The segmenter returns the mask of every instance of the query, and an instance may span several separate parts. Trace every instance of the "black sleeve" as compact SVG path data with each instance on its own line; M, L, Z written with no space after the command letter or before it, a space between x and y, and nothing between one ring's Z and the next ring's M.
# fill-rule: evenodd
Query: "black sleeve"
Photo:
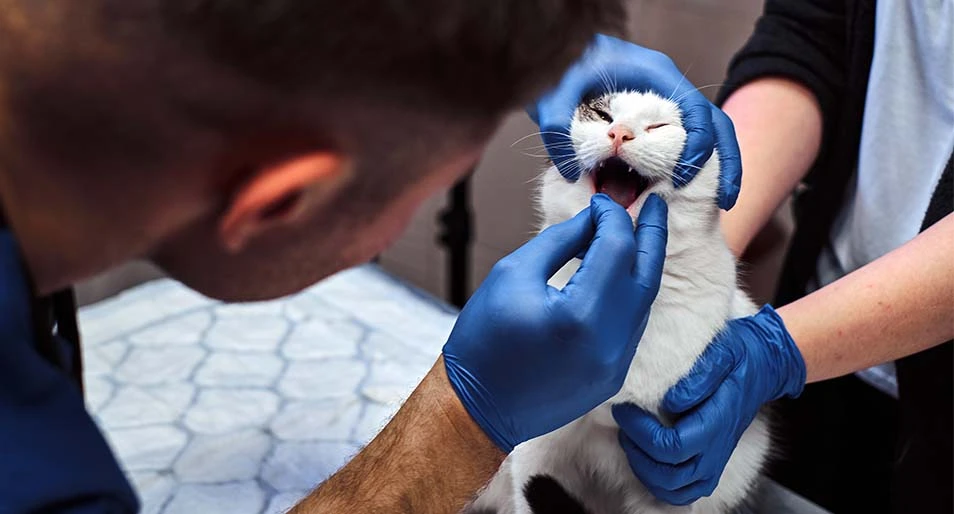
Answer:
M826 128L830 127L839 111L837 106L844 93L847 68L848 40L845 0L767 0L762 14L751 37L730 62L726 82L718 97L717 103L721 105L735 90L756 79L769 76L784 77L800 83L812 91L820 105Z

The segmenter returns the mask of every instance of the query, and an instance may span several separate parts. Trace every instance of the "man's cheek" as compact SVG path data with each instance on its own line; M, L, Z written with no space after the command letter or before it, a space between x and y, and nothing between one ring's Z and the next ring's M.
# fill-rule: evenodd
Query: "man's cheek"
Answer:
M391 247L406 231L417 210L417 206L399 208L387 214L383 220L382 226L380 232L381 236L377 241L379 248L377 248L377 254Z
M359 229L358 233L354 233L345 235L346 243L340 250L340 256L345 268L365 263L387 250L402 236L414 215L415 208L405 208L401 209L391 208L382 212L370 223Z
M355 234L358 244L354 245L346 258L353 264L367 261L380 254L392 246L403 234L424 202L434 195L443 193L470 170L479 155L479 148L459 156L440 167L417 184L410 186L375 217L370 224L365 227L361 234Z

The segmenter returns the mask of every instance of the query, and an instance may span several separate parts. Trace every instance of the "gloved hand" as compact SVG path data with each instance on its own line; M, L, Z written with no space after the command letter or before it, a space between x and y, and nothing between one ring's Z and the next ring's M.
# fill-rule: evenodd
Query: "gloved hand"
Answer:
M574 111L582 100L589 95L622 90L652 91L664 97L673 99L680 105L687 137L680 164L676 167L673 180L676 187L687 184L711 156L714 147L718 149L721 162L719 196L719 206L727 211L734 205L739 193L742 175L740 153L732 122L726 114L712 104L690 83L666 55L610 36L598 35L594 43L579 61L569 69L557 87L528 109L528 113L541 129L541 136L551 158L563 175L570 180L576 180L580 172L572 165L575 155L568 134Z
M637 477L659 499L672 504L685 505L713 492L731 455L743 433L764 403L786 396L795 397L801 393L806 380L806 371L802 356L777 313L769 306L765 306L755 315L730 321L698 360L690 373L666 393L662 406L662 411L683 416L670 428L665 427L652 415L630 404L614 405L613 414L620 427L620 442Z
M555 430L581 416L620 390L660 285L667 235L667 206L658 196L650 196L642 209L634 232L631 217L606 195L594 195L590 207L568 221L548 229L496 265L462 311L443 351L446 371L452 385L469 414L497 446L508 453L519 443ZM585 248L581 267L562 290L547 285L547 280L561 267Z

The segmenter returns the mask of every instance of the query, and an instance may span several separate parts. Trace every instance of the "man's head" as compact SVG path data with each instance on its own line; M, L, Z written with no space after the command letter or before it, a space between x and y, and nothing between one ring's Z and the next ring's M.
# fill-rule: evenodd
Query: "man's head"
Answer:
M423 198L459 179L472 166L499 117L541 92L579 54L596 31L616 31L624 17L618 0L98 0L88 2L0 0L0 159L0 197L41 289L55 288L133 256L149 256L177 278L207 294L226 299L268 298L297 290L333 272L368 259L394 239Z

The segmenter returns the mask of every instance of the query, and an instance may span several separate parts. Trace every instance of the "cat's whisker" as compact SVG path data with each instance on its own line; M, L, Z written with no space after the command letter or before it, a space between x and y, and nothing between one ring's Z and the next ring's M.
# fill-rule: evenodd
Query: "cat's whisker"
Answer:
M554 146L541 145L533 147L521 148L516 150L523 151L529 151L531 152L544 150L550 152L565 151L569 151L575 153L575 149L571 146Z
M603 64L599 64L595 70L604 88L605 93L611 93L616 91L615 80L611 80L606 68Z
M572 135L572 134L555 131L538 131L528 135L531 136L549 134L553 135L557 135L572 139L580 139Z
M583 165L578 161L571 161L569 166L564 166L563 171L572 174L582 174L585 169Z
M610 83L612 93L613 92L618 92L617 76L616 75L617 68L613 66L612 70L608 69L603 65L604 70L606 73L607 79ZM610 72L612 72L612 77L609 76Z
M687 167L694 168L700 170L704 169L703 168L702 166L694 165L687 162L679 161L677 161L676 164L681 165Z
M553 131L542 131L529 134L518 139L512 143L511 147L515 146L521 142L533 137L537 136L541 136L545 134L559 135L565 138L570 141L574 141L581 142L580 138L564 133Z
M683 176L680 175L671 170L667 170L665 173L666 178L670 180L679 187L687 185L689 182L689 180ZM659 163L660 165L664 165L664 163Z
M682 75L679 81L673 89L671 93L668 98L669 100L673 100L673 97L676 93L684 81L686 81L688 72L690 71L694 63L690 63L690 64Z
M534 146L544 147L545 146L555 147L558 146L571 146L575 144L579 144L581 145L586 143L582 141L557 141L555 142L542 142L539 144Z
M701 91L704 89L715 87L721 87L725 85L725 83L715 83L711 84L708 84L683 93L677 98L672 100L677 103L688 95L696 91Z
M576 157L578 155L573 148L555 148L553 152L549 149L545 147L535 148L515 149L524 155L532 155L537 152L546 151L546 153L539 155L545 157L552 157L552 153L557 153L560 156Z

